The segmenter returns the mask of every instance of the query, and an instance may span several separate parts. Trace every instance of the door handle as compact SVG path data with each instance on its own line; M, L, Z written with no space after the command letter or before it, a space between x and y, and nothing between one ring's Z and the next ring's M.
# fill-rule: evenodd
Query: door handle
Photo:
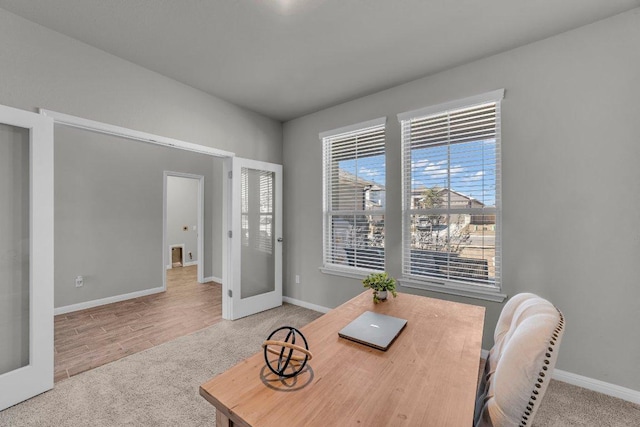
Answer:
M282 237L278 237L280 238L277 238L277 242L283 242L283 238Z

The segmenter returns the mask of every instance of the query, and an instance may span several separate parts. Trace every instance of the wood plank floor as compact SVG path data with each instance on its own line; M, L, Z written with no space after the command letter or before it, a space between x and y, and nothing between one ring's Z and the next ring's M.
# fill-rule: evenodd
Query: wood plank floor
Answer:
M56 382L77 374L196 331L218 322L221 318L221 285L214 282L199 285L196 278L196 266L171 269L167 271L167 288L166 292L61 315L55 316L54 320L55 342L55 357L54 378Z

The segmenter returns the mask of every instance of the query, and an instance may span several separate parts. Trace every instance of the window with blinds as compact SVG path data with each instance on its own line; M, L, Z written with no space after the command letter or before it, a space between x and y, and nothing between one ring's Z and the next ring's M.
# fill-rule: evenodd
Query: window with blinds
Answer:
M460 284L481 286L500 289L501 252L500 245L500 102L504 91L497 91L485 95L399 115L402 127L403 167L403 277L424 280L443 285Z
M382 118L368 122L321 134L323 145L324 191L324 267L355 268L370 270L385 270L385 261L384 234L386 180L385 155L385 127L386 119Z
M275 178L273 172L251 169L242 167L241 173L241 244L261 252L272 254L274 241L273 230L274 182Z

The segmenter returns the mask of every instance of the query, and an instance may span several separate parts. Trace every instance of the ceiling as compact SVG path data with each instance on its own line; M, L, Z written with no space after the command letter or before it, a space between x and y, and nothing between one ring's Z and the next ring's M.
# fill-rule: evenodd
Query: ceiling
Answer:
M468 62L545 38L640 6L639 0L221 0L0 0L0 7L32 21L186 84L275 119L285 121Z

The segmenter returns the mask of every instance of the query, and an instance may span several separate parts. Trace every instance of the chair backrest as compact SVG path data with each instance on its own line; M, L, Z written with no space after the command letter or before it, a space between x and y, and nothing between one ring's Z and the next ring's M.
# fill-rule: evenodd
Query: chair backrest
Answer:
M503 308L496 327L494 337L494 346L490 351L479 386L475 410L474 427L483 427L530 426L548 386L558 355L558 350L564 331L564 319L562 313L548 301L533 294L523 293L512 297Z

